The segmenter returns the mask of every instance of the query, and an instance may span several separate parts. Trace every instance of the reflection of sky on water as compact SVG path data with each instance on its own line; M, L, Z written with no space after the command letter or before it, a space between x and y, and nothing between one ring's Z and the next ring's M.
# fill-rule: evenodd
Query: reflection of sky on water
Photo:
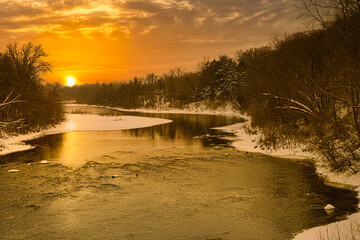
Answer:
M40 139L29 141L30 144L38 146L37 150L44 159L58 162L67 166L80 167L88 161L95 158L112 152L129 150L134 151L141 149L158 149L179 146L188 146L192 148L201 148L212 145L219 144L225 144L229 142L215 137L204 137L205 135L214 134L225 134L217 131L210 130L211 127L227 125L242 120L238 118L230 116L200 115L162 114L138 114L152 117L160 117L174 120L170 123L152 127L129 130L107 131L87 131L71 132L60 134L46 136ZM68 131L74 129L74 123L70 121L67 124Z
M163 117L174 121L169 124L140 129L120 131L82 131L51 135L29 142L38 148L29 151L8 156L9 161L39 162L44 159L72 167L81 167L89 160L100 164L93 168L88 168L92 171L104 166L100 173L109 176L125 172L125 176L135 177L135 169L139 169L140 177L135 180L121 183L121 188L126 188L126 197L118 197L110 190L101 191L97 188L91 188L87 194L91 194L90 198L86 196L78 198L67 197L58 199L54 202L52 211L61 216L62 233L70 233L79 231L92 224L99 225L98 219L108 220L109 215L120 222L126 214L126 224L106 225L116 233L132 233L134 225L138 234L153 234L153 239L173 239L185 233L192 237L196 233L204 235L211 233L215 234L229 228L232 236L262 239L285 239L278 236L289 236L296 231L332 221L338 216L347 211L354 212L356 204L356 198L352 192L326 187L314 172L313 166L276 158L260 155L249 157L230 148L225 149L217 148L226 145L228 141L219 138L223 133L209 129L212 127L228 125L240 120L233 117L197 115L160 114L138 114L153 117ZM323 208L329 201L337 206L337 214L331 215L325 213ZM97 233L88 229L80 235L94 237ZM169 226L172 231L164 232L164 226ZM162 216L154 221L154 215ZM122 172L117 172L116 166L120 168ZM79 172L86 171L84 166Z

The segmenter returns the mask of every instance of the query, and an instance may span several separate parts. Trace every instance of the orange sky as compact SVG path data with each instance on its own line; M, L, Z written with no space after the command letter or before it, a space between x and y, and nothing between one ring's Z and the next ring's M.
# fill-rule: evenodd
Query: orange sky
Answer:
M43 77L50 82L64 82L67 75L72 75L82 83L130 80L135 76L141 76L151 72L158 74L164 73L175 67L179 67L189 70L194 70L203 57L214 58L221 54L227 54L233 56L237 50L264 45L272 39L275 33L282 34L301 30L303 28L298 17L300 13L292 0L145 0L5 0L0 0L0 47L2 51L9 42L24 42L29 41L43 45L44 49L50 56L46 59L54 66L54 72Z

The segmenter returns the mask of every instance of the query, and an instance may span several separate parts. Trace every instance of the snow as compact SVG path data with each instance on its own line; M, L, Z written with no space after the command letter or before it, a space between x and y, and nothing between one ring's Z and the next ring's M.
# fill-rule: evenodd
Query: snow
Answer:
M329 204L327 204L324 208L324 210L334 210L335 208L333 205Z
M169 109L164 110L156 109L136 109L131 110L127 109L122 109L116 108L117 110L126 111L130 111L128 112L134 111L146 113L161 113L180 114L195 114L214 115L234 115L239 114L234 111L229 109L219 110L195 110L185 109L187 110Z
M157 118L153 118L132 116L105 116L85 114L69 114L66 121L56 128L54 132L62 131L60 132L79 131L90 131L94 130L98 131L111 130L117 130L134 129L154 126L155 125L165 124L171 122L171 120Z
M91 114L66 114L66 120L53 128L39 132L5 138L1 143L5 147L0 151L0 155L3 155L15 152L27 150L33 148L29 145L26 145L23 141L34 139L46 135L68 132L77 131L94 131L121 130L142 128L149 127L157 125L166 124L172 122L171 120L158 118L141 117L133 116L103 116Z
M334 223L305 230L305 231L295 236L294 240L320 240L324 239L328 240L351 239L360 239L360 212L348 216L346 220ZM322 162L318 160L316 164L316 170L317 174L325 178L325 184L330 186L347 189L355 190L358 194L357 198L360 200L360 174L340 173L331 172ZM325 208L326 211L329 211L327 207L332 204L328 204ZM360 209L360 204L359 202L358 207Z
M80 107L89 106L105 108L109 109L122 111L125 112L131 112L154 113L158 113L181 114L193 114L216 115L235 115L242 116L242 114L237 110L236 110L230 106L226 106L221 108L215 109L210 109L204 104L190 104L185 107L187 108L181 109L175 109L164 106L162 107L152 109L150 108L146 108L126 109L122 108L105 106L101 105L93 105L83 104L71 103L67 103L66 106L71 107Z
M190 104L186 105L186 108L182 109L174 109L166 107L162 107L153 109L145 108L133 109L111 108L113 107L101 106L110 109L112 109L129 112L133 112L154 113L161 113L182 114L196 114L217 115L240 115L240 112L236 110L232 107L228 105L224 107L216 109L210 109L203 103L198 103L200 104L193 103L195 104ZM82 106L80 105L74 105L77 106Z
M318 175L322 176L325 180L325 184L330 186L354 190L360 193L360 174L336 173L332 172L319 160L320 158L314 154L304 150L306 146L298 146L295 148L289 148L270 150L261 147L258 143L262 136L261 131L251 128L251 119L245 116L246 122L233 124L228 126L213 128L214 129L235 134L237 139L231 144L238 150L248 152L265 154L277 157L303 159L316 159L316 170ZM309 229L295 236L294 240L319 240L360 239L360 213L356 213L348 217L348 219L330 224ZM333 206L330 203L323 209L329 213L333 210ZM360 201L360 196L357 197ZM360 203L358 207L360 208Z
M343 240L352 239L359 239L360 235L360 230L359 226L360 220L360 213L356 213L348 217L348 219L340 222L336 222L325 226L316 227L305 231L297 235L293 240L338 240L345 239Z
M246 120L246 122L233 124L228 126L219 127L213 128L213 129L231 133L235 134L235 135L238 140L232 142L232 146L238 150L247 152L258 153L269 155L276 157L285 158L308 159L314 157L314 154L304 151L305 146L300 146L296 149L292 148L291 149L287 148L279 149L267 149L259 145L258 143L262 136L260 131L252 129L250 120L247 116L243 116Z
M294 240L320 240L324 239L328 240L349 239L360 239L360 212L358 212L349 216L347 219L340 222L337 222L323 226L321 226L306 230L303 232L295 236ZM322 166L321 168L317 168L317 172L321 175L326 177L329 181L334 183L343 184L354 186L354 190L358 192L358 198L360 202L359 192L360 192L360 174L352 174L352 175L344 173L340 174L332 173L329 170ZM327 205L325 208L329 206Z

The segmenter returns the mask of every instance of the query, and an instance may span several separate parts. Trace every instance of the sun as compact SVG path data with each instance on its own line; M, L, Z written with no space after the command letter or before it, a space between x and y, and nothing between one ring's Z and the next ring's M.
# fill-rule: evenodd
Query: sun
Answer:
M72 76L67 76L66 79L66 86L69 86L70 87L75 85L76 83L76 79Z

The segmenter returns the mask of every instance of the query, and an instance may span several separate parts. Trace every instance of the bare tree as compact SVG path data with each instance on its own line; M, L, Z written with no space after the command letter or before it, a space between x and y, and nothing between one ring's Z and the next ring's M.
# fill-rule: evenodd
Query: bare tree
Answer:
M63 113L58 92L59 86L55 84L53 89L48 89L43 83L42 75L51 71L51 65L45 61L46 54L41 45L34 45L31 43L26 43L20 46L16 43L9 44L4 52L0 54L0 121L5 128L1 129L10 133L23 133L45 127L50 124L53 124L62 120Z
M9 56L15 67L15 72L16 70L17 75L28 81L32 81L36 83L40 83L42 79L41 79L40 75L48 72L52 69L51 65L47 62L42 59L48 55L44 51L41 45L33 45L31 42L23 44L20 49L17 43L8 44L5 54Z

